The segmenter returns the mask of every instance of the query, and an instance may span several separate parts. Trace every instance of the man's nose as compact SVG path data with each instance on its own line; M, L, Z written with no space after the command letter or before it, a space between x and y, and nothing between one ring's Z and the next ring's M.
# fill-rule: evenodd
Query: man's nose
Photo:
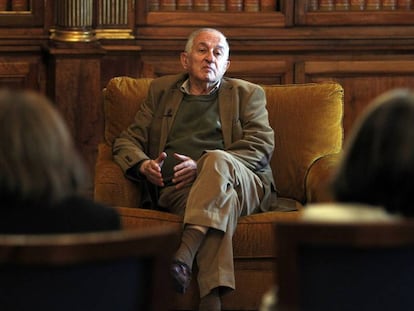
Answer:
M207 52L206 59L207 61L211 63L212 62L215 60L214 52L212 51L208 53Z

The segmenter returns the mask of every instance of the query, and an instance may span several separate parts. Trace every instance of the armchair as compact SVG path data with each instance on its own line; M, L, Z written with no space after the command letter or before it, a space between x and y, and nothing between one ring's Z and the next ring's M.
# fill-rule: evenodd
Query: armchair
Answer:
M275 132L275 150L271 163L277 189L277 200L270 212L241 217L234 238L234 249L236 284L236 291L223 297L223 309L228 310L257 310L263 293L272 285L275 256L273 249L275 238L273 231L273 225L276 221L297 218L304 204L311 202L319 202L331 200L326 185L327 179L338 161L343 142L343 89L339 84L332 82L262 86L266 92L270 123ZM136 185L124 177L122 171L112 159L111 147L115 138L132 122L138 107L145 98L151 79L123 77L112 78L103 91L105 123L104 141L99 145L96 166L94 195L96 200L116 207L121 215L124 226L128 228L152 226L160 224L175 224L178 228L181 224L181 217L163 212L139 208L140 194ZM198 290L194 281L186 296L176 295L172 308L176 310L188 310L196 308L198 300Z

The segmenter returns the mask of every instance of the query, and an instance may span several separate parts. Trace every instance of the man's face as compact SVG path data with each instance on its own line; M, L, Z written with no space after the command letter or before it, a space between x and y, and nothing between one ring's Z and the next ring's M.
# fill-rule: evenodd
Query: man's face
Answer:
M194 40L191 52L183 52L181 55L181 61L183 66L187 71L192 79L199 82L213 83L221 79L229 66L228 53L229 55L228 47L223 36L216 32L210 31L201 32Z

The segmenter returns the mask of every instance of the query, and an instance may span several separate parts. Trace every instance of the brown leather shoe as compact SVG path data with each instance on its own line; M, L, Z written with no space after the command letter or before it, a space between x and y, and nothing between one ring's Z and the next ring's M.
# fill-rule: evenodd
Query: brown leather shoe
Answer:
M173 279L173 285L176 291L180 293L185 293L187 289L190 284L192 273L192 272L188 265L180 261L176 260L172 262L171 269L170 271Z

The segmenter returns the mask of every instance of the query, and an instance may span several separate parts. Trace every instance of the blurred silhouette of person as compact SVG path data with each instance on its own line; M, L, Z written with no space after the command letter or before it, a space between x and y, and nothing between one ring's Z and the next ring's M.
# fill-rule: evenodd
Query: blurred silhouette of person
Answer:
M330 188L334 198L334 202L311 204L307 205L303 211L300 219L306 221L349 222L393 222L414 216L414 209L412 205L412 199L414 175L414 92L408 89L398 88L383 93L373 100L358 118L346 143L340 163L330 182ZM277 286L273 286L263 297L260 311L277 311Z
M343 157L339 166L332 179L331 189L335 202L334 204L326 204L310 205L305 209L303 217L328 217L333 220L354 220L385 219L414 216L414 210L412 206L412 183L414 179L414 91L407 89L398 88L386 92L377 97L367 108L357 121L352 131L347 144L344 149ZM316 209L320 206L327 211L320 210Z
M114 209L94 202L85 196L85 189L88 179L84 164L76 150L67 126L60 114L46 97L33 91L5 90L0 90L0 233L31 233L35 234L98 231L103 231L121 229L120 218Z

